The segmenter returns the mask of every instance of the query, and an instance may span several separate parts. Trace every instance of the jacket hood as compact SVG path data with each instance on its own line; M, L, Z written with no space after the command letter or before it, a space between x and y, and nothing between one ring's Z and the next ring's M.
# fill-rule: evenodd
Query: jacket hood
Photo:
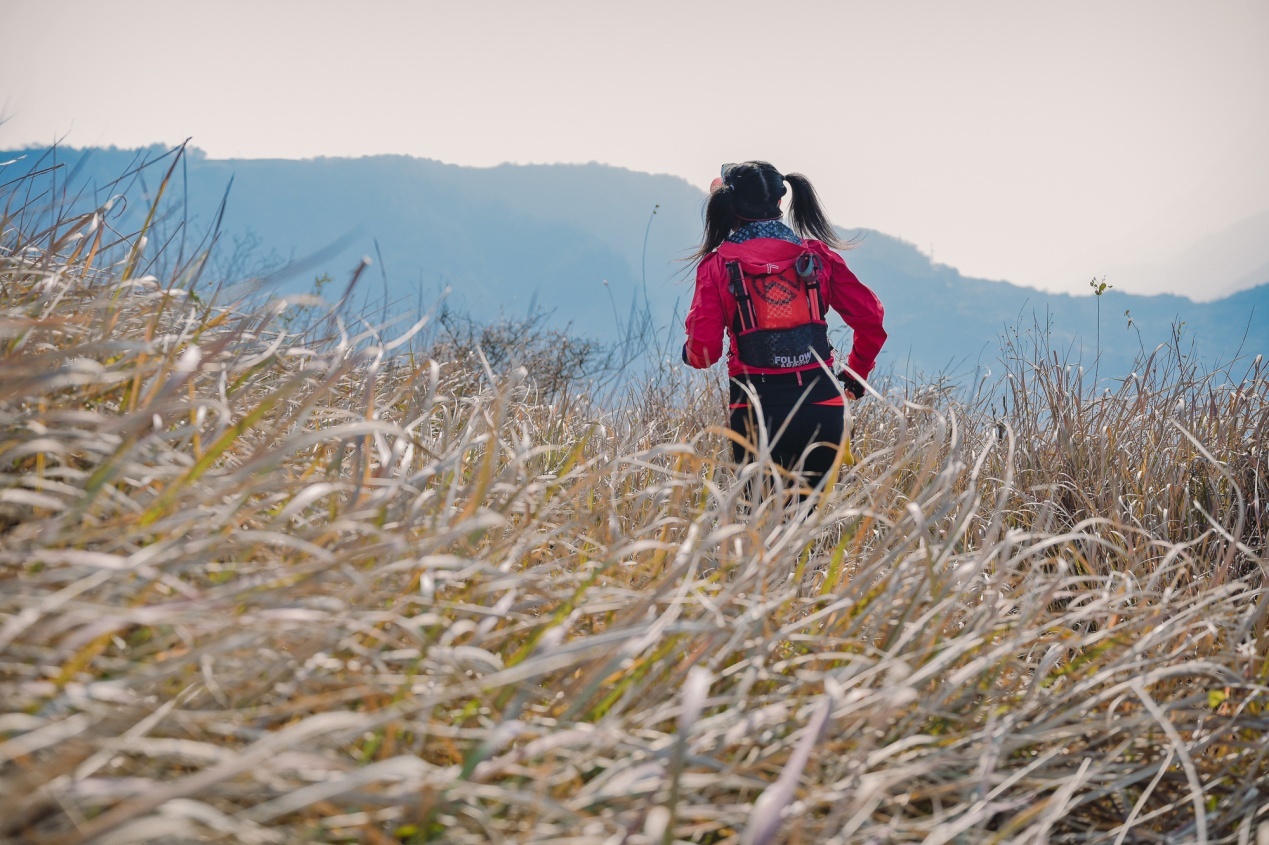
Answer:
M754 238L741 243L725 242L718 247L717 253L727 261L746 261L765 262L769 261L778 262L794 259L810 249L808 244L796 244L788 241L772 238Z

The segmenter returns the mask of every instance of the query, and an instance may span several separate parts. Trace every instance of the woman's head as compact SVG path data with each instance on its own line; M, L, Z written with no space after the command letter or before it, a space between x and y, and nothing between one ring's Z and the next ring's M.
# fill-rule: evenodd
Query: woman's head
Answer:
M743 163L722 165L723 190L730 192L732 209L739 222L776 219L782 216L780 201L787 192L782 175L769 162L752 161Z
M744 163L723 165L721 179L715 181L705 209L705 229L703 243L693 257L699 260L718 248L734 229L750 221L777 219L782 216L780 201L791 190L790 217L794 228L800 236L815 238L835 247L843 246L824 214L811 183L801 174L782 175L771 164L761 161L749 161Z

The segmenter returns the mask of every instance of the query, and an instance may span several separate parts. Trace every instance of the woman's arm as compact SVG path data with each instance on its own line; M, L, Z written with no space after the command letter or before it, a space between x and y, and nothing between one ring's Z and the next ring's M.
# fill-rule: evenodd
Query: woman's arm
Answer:
M861 378L867 378L887 337L883 324L884 308L876 295L855 276L840 255L817 241L809 245L823 260L829 271L828 303L843 319L853 331L853 345L845 364Z
M694 295L685 323L687 339L683 351L683 361L694 368L704 369L718 361L722 355L725 329L725 312L721 294L723 270L721 257L716 254L708 257L698 265Z

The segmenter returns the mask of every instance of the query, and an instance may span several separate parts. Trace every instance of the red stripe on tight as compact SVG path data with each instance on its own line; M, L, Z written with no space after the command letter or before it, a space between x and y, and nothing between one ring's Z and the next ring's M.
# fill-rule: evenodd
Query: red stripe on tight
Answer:
M817 402L812 404L819 406L840 407L845 405L843 397L838 396L833 398ZM728 405L729 410L743 409L750 407L748 403L733 403Z

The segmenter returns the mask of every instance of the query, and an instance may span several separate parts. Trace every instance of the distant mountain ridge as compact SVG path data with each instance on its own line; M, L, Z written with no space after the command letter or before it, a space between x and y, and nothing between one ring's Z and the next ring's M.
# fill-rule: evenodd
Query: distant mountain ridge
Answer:
M215 160L191 149L179 163L165 197L167 227L184 218L191 233L209 229L228 190L216 272L239 276L309 257L302 270L280 280L277 292L308 291L319 273L346 281L363 254L377 259L359 284L359 304L402 314L428 308L446 287L454 306L481 318L542 308L580 334L610 340L633 308L646 308L674 347L681 338L681 320L691 296L691 267L683 260L700 240L703 191L685 180L597 164L464 167L404 156L286 160ZM898 373L970 375L976 370L997 369L1001 335L1015 327L1047 326L1049 345L1064 357L1090 368L1099 349L1101 376L1126 375L1136 354L1172 339L1173 325L1184 322L1182 338L1208 364L1269 352L1269 283L1205 304L1174 296L1133 296L1110 289L1102 297L1057 295L1002 282L963 277L953 268L933 263L911 244L879 232L859 230L844 233L858 242L845 259L885 303L890 338L879 364ZM114 185L130 169L167 151L156 147L143 150L57 148L0 152L0 200L13 203L14 179L33 170L61 166L38 178L44 188L78 208L96 207L121 190L131 199L111 224L122 230L138 224L171 158Z

